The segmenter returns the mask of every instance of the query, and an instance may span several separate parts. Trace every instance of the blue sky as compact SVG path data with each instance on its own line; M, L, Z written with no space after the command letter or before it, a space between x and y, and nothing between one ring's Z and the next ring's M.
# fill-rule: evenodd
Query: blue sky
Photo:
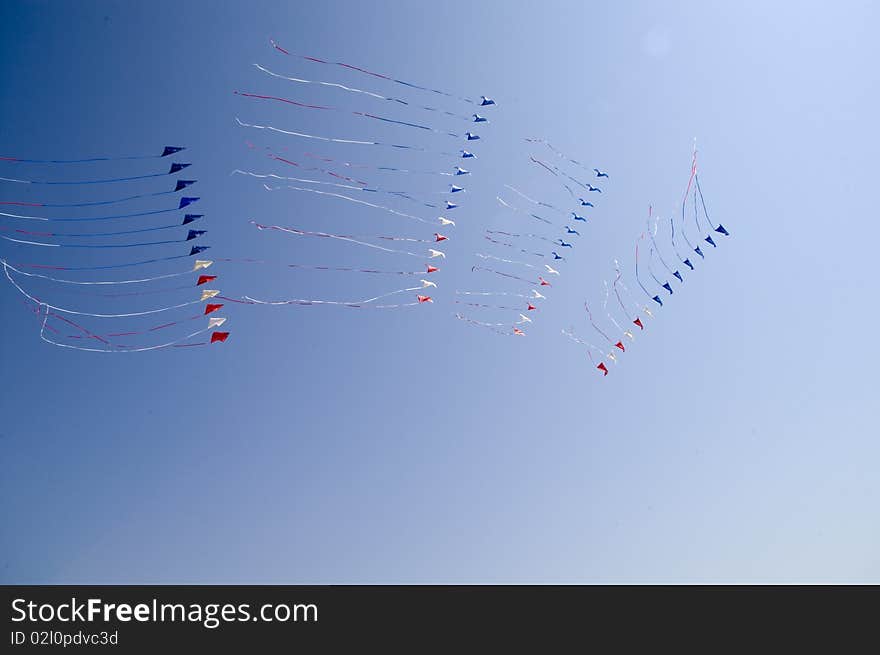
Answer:
M8 283L0 287L4 326L0 357L7 384L0 398L0 509L0 580L9 583L235 582L244 583L477 582L879 582L880 572L874 388L872 217L878 86L872 66L880 54L871 30L880 12L872 3L819 4L595 3L410 3L250 3L219 8L207 2L101 3L6 2L0 12L0 112L3 154L39 158L151 152L169 143L188 146L214 257L305 258L311 245L254 230L247 220L353 229L364 215L293 193L267 193L230 170L263 166L243 142L304 150L306 145L241 129L233 119L364 136L410 136L351 117L331 120L245 100L232 90L320 98L261 78L251 64L272 65L290 74L337 75L282 58L266 44L270 37L296 51L353 63L473 97L485 92L499 100L443 270L435 305L388 313L311 307L229 308L230 342L209 348L128 356L71 352L41 343L35 322ZM501 286L470 273L482 228L506 224L493 196L508 182L557 203L566 197L527 163L524 136L540 136L612 175L573 258L526 339L508 339L454 320L453 289ZM699 140L701 180L712 214L733 233L690 275L604 380L559 329L573 325L587 335L582 302L600 303L614 257L628 265L649 204L668 216L687 183L693 137ZM364 283L219 264L224 292L286 298L317 291L344 298Z

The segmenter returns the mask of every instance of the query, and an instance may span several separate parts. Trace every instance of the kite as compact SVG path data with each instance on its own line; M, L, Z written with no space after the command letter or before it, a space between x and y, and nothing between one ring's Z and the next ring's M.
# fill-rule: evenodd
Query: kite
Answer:
M34 188L55 187L60 194L75 186L100 189L120 182L141 186L134 192L89 200L66 201L62 198L0 201L3 206L27 207L26 214L21 210L0 212L0 242L11 249L8 253L0 251L0 261L5 279L22 297L40 321L40 339L52 345L91 352L142 352L174 347L188 347L226 341L230 333L214 330L227 321L226 317L213 317L198 330L179 330L187 324L202 319L208 312L193 314L191 309L219 295L221 290L204 287L220 277L203 273L214 262L196 257L211 247L199 243L209 230L195 228L192 224L202 220L205 214L182 213L200 198L180 195L176 206L97 215L58 215L55 210L83 211L180 193L198 182L194 179L176 179L173 188L151 189L143 187L189 168L191 164L173 161L166 170L124 175L95 174L66 180L50 174L29 177L2 175L0 182ZM109 156L63 159L0 158L0 166L27 164L48 168L81 165L110 166L122 161L136 162L172 156L186 148L168 145L157 155ZM51 260L17 262L20 251L41 251ZM115 276L115 271L131 268L150 268L139 275ZM179 219L154 222L154 216L182 212ZM190 284L168 285L162 281L191 276ZM126 221L122 226L88 228L104 221ZM169 263L194 257L194 264L182 269ZM143 306L129 306L136 298L159 298ZM104 324L109 321L121 327L104 330L83 323ZM168 315L163 322L138 325L141 320ZM82 261L74 253L86 249L95 255ZM149 336L177 332L158 344ZM78 223L77 229L55 229L58 223ZM147 238L146 233L173 232L166 237ZM42 224L38 229L26 229L20 221ZM107 277L83 277L84 272L103 272ZM108 260L98 253L117 253Z
M425 290L438 288L439 283L424 277L440 270L433 262L447 258L456 222L440 214L465 212L471 186L459 182L475 177L469 166L456 160L477 159L477 153L464 148L438 149L428 139L448 137L481 144L479 133L461 131L447 122L489 123L488 116L454 107L434 107L403 94L395 95L322 75L281 73L272 66L253 65L265 78L297 85L303 94L264 89L234 90L235 94L252 103L253 108L263 105L287 105L305 113L323 114L329 118L351 116L371 122L383 137L338 138L343 128L329 125L318 132L281 128L264 121L235 119L240 126L259 131L269 137L278 135L325 142L332 155L305 152L300 156L290 156L272 147L261 147L273 162L298 169L293 177L274 172L237 168L232 174L263 180L262 186L266 191L288 190L350 205L339 219L368 220L377 225L383 218L378 211L432 227L424 233L398 232L396 228L334 228L325 220L317 230L251 221L259 230L274 231L331 243L358 245L361 256L419 258L425 268L375 264L371 261L326 261L323 250L318 262L295 259L284 267L305 273L311 271L420 276L421 287L413 285L369 294L345 294L353 300L324 297L325 293L297 293L288 298L271 299L252 292L239 297L217 296L221 300L246 305L281 306L332 306L349 308L390 309L436 303L436 298ZM272 49L286 56L337 70L341 68L405 87L410 91L430 91L458 100L466 99L343 62L294 54L271 40ZM369 145L408 152L405 156L420 159L412 163L369 161L358 163L348 152ZM445 188L405 188L417 182L416 175L455 177ZM355 106L306 96L307 90L322 87L331 93L346 94ZM482 95L479 102L465 101L494 112L495 100ZM430 213L399 206L405 200L434 210ZM382 173L398 175L396 183L369 179ZM260 257L233 261L265 263ZM410 116L392 113L390 107L409 112ZM428 119L427 114L412 112L431 112L437 121ZM374 109L380 102L387 110ZM248 148L258 150L249 141Z
M694 225L699 233L708 235L702 239L714 247L718 247L711 232L729 236L729 232L722 224L710 221L697 179L696 149L694 149L690 178L682 200L681 221L679 230L692 250L702 257L706 256L698 246L694 247L687 236L686 214L688 200L692 199L694 210ZM652 261L655 255L669 274L683 283L683 276L679 269L671 267L664 257L657 237L660 219L653 217L650 207L645 231L638 238L635 245L635 277L638 284L647 297L662 306L661 297L647 288L639 272L640 263L639 254L640 242L648 236L650 240L647 268L652 280L671 295L673 290L669 282L659 279L652 268ZM608 309L608 303L612 290L624 316L641 330L646 328L641 316L653 317L651 310L622 295L621 290L626 294L628 290L622 280L622 274L619 263L614 259L615 277L609 288L607 281L603 282L606 290L602 308L617 331L631 341L635 341L632 329L625 329ZM603 361L596 364L591 353L592 349L602 353L604 358L617 362L613 350L606 355L592 344L574 336L573 331L567 332L563 329L563 334L588 348L588 353L596 366L604 375L608 375L608 368ZM617 341L595 322L588 304L584 303L590 324L612 347L625 353L625 346L622 339ZM696 269L688 257L683 257L676 242L676 223L674 213L669 219L671 247L678 260L692 271ZM597 176L602 171L595 169Z

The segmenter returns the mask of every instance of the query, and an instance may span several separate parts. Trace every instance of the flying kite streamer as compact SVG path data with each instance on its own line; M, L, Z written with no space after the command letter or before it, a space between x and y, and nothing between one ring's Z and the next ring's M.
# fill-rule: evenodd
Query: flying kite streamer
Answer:
M236 121L241 127L245 127L273 132L286 135L309 139L342 144L357 145L366 145L388 147L392 148L417 151L426 153L433 152L431 149L409 144L397 144L395 143L367 140L345 139L316 135L289 130L269 125L250 124L242 121L236 117ZM445 152L438 152L437 154L448 157L454 157L455 153Z
M635 276L638 284L647 297L662 306L664 302L645 285L639 271L640 264L647 265L649 275L658 286L663 288L671 295L673 290L669 282L658 277L651 266L655 254L668 273L683 282L681 271L673 267L664 259L661 248L661 241L657 237L660 221L659 217L654 218L650 207L645 231L638 238L635 245ZM682 202L679 231L693 251L704 257L699 245L694 247L687 236L686 212L689 200L693 203L694 217L693 225L699 234L707 234L702 240L717 248L711 232L730 236L723 225L712 222L708 217L704 198L698 198L700 191L697 180L696 149L694 149L690 178ZM612 290L624 316L641 330L646 329L641 316L653 317L652 311L620 293L628 293L618 261L614 259L615 277L609 288L607 281L603 282L605 289L603 309L618 333L634 342L634 336L631 329L625 329L608 309L608 303ZM676 242L676 211L669 218L671 247L678 260L692 271L696 269L688 257L683 257ZM584 306L592 326L606 341L622 352L626 352L622 339L617 341L594 321L589 307L585 302ZM639 251L642 241L646 239L646 233L649 238L649 257L647 262L640 262ZM563 329L563 334L588 347L592 346ZM616 362L616 355L612 351L606 358ZM608 370L600 363L597 367L607 376ZM597 177L602 173L596 169Z
M524 266L533 269L538 269L539 267L529 263L525 262L517 261L482 253L475 253L475 256L485 260L488 259L505 263Z
M17 201L0 201L0 205L11 205L32 207L55 208L72 208L98 206L128 202L132 200L174 194L196 183L196 180L178 180L174 189L163 191L139 194L106 200L70 203L23 202Z
M730 236L728 232L720 222L716 227L712 222L708 215L708 211L707 211L704 198L700 187L698 174L695 173L695 179L696 187L700 197L701 203L706 220L715 231L725 236Z
M506 183L504 186L534 205L551 209L563 215L568 215L571 214L551 204L531 198L518 189Z
M24 240L0 235L0 239L20 244L35 246L55 248L96 249L139 248L153 246L187 242L197 238L206 232L205 230L189 230L185 238L172 240L152 241L118 244L120 243L102 244L66 244L39 242ZM94 235L80 235L72 235L73 236L92 236Z
M515 326L510 326L506 323L492 323L476 320L458 313L453 314L457 319L465 322L471 325L488 329L498 334L505 336L525 336L525 332ZM500 329L506 327L511 331Z
M490 305L482 303L467 302L455 300L455 304L465 305L473 307L489 309L497 309L518 311L532 311L537 310L537 307L530 302L525 305L514 306L494 305ZM526 319L526 321L520 321L523 322L531 322L531 319Z
M692 272L694 269L694 267L690 260L686 257L682 257L679 251L675 242L675 228L674 219L671 215L670 219L671 237L671 242L673 250L680 261L687 266Z
M530 251L520 248L514 244L497 240L487 235L483 238L495 244L515 249L519 252L526 254L535 256L544 258L546 256L542 253L534 252L535 251Z
M286 105L311 112L322 112L329 118L351 116L385 124L381 138L337 138L342 129L328 126L317 133L282 128L266 123L236 121L240 126L262 131L265 136L284 135L333 144L332 157L305 151L302 155L287 155L287 148L259 145L274 162L298 169L294 176L237 167L233 174L264 180L261 185L266 191L288 190L346 202L355 218L371 219L371 210L377 210L432 227L429 233L399 233L385 228L372 235L369 229L341 230L323 224L319 231L250 221L260 230L272 230L297 236L346 243L370 249L378 256L388 254L421 259L426 269L419 271L416 266L392 267L356 264L346 261L292 262L286 266L293 270L425 276L440 270L431 263L447 257L446 245L454 244L451 231L457 223L446 216L466 214L469 195L470 165L454 160L477 159L477 151L463 148L448 153L431 145L435 135L482 144L475 127L461 134L446 118L477 124L488 123L488 116L477 113L496 104L494 100L482 95L477 110L468 116L451 108L434 107L402 95L394 96L371 87L354 86L347 81L282 73L257 63L254 68L267 77L298 85L303 94L261 89L234 91L254 105L265 104ZM233 298L228 294L219 298L245 305L283 306L290 305L388 309L434 303L436 299L425 290L439 285L422 276L421 287L412 286L386 291L358 300L324 298L322 292L309 297L266 299L253 293ZM348 154L364 144L409 151L418 163L366 161L360 164ZM284 55L319 64L347 69L407 87L411 91L423 90L441 92L348 64L292 54L272 41L273 48ZM307 96L306 90L323 87L364 101L350 108L342 103ZM453 178L444 191L422 183L416 191L418 180L403 175L426 175ZM393 174L405 183L372 182L364 171ZM404 211L399 204L404 201L420 204L433 212ZM381 111L368 105L378 100L386 107L396 107L400 112ZM408 294L414 297L411 302L387 301ZM437 121L415 112L431 112ZM263 262L259 257L240 261ZM252 151L259 147L246 143ZM381 195L380 202L369 201ZM412 244L424 244L424 250Z
M294 167L301 168L306 171L316 171L324 173L337 179L341 179L355 184L359 184L363 186L368 186L369 183L365 181L343 175L330 170L316 166L306 166L299 163L270 152L266 155L271 159Z
M549 243L553 243L553 240L541 235L530 233L512 233L504 231L494 230L486 230L486 234L496 234L516 238L529 238L541 240Z
M310 84L336 88L350 93L362 95L381 100L387 101L401 105L438 113L458 119L471 122L472 117L461 114L424 105L413 103L403 99L384 95L373 91L365 90L347 86L339 83L319 80L310 80L283 75L272 71L256 63L253 65L259 70L273 77L301 84Z
M503 296L534 299L541 299L545 297L536 290L532 290L532 294L524 294L512 292L500 291L472 291L456 290L454 294L459 295L486 296Z
M475 104L473 100L455 95L445 91L428 87L394 78L390 76L368 70L364 68L338 61L329 61L306 55L302 55L294 54L276 44L275 40L270 40L272 47L279 52L292 57L297 57L315 63L326 65L342 67L351 70L357 71L364 74L391 82L407 87L433 93L465 102L469 104Z
M345 113L383 122L419 129L437 134L448 136L456 139L460 139L462 135L452 132L437 129L427 125L388 118L365 112L356 111L344 112ZM308 104L281 97L234 91L235 94L244 97L275 101L284 103L303 108L330 111L343 112L345 111L334 107Z
M485 230L484 239L497 246L515 250L528 256L552 259L552 265L548 263L539 264L487 253L475 253L476 258L491 260L514 266L522 266L542 273L537 282L505 271L483 266L473 266L472 271L487 271L498 276L539 286L551 286L544 276L561 275L557 262L565 262L567 258L559 253L565 253L567 249L574 251L581 232L573 226L575 221L587 222L587 218L561 205L536 198L511 184L504 184L505 189L534 206L539 210L547 210L569 217L572 223L568 225L561 225L533 211L525 211L500 196L496 196L496 201L504 208L528 218L559 229L563 236L553 238L547 235L516 231L510 228L503 230ZM528 314L538 308L529 301L523 314L522 307L457 301L457 303L477 308L518 312L519 318L513 325L533 322ZM576 197L572 189L560 178L568 175L557 167L548 164L530 155L528 160L552 175L556 181L566 188L573 200L577 198L578 207L594 205ZM515 241L520 239L539 240L552 246L545 252L532 250ZM476 292L462 292L462 294L492 296L525 296L506 290ZM533 289L543 299L544 295Z
M200 312L175 321L158 324L145 329L108 333L100 335L93 333L86 328L76 323L63 315L55 313L50 310L49 316L65 323L79 330L82 334L65 335L70 339L94 339L111 346L109 339L130 336L146 335L187 323L194 320L204 319L204 313ZM226 322L226 318L210 318L208 328L218 327Z
M305 306L337 306L351 308L358 308L391 309L416 306L434 302L431 296L417 294L415 302L392 304L371 304L376 301L397 294L422 290L433 283L427 284L417 287L411 287L392 291L367 299L356 301L337 301L321 299L296 299L274 300L263 300L245 296L241 299L236 299L220 296L219 299L245 304L275 306L288 306L292 305Z
M687 244L690 249L702 258L706 258L699 246L694 246L687 234L686 221L685 215L687 203L687 199L696 170L696 149L694 152L694 159L692 164L691 175L684 196L682 203L681 220L681 226L680 231Z
M585 347L587 356L599 371L603 373L603 376L607 376L609 372L607 367L602 360L597 365L592 353L593 350L597 351L601 359L606 359L616 363L616 356L612 353L606 353L599 347L579 337L574 334L574 328L567 330L562 328L562 334L574 342Z
M57 181L29 180L13 178L0 177L0 181L15 183L34 185L53 185L58 186L103 184L110 183L131 181L162 177L175 174L191 165L188 163L172 163L169 170L163 173L155 173L136 176L121 177L92 180L66 181ZM63 206L71 206L69 205L60 205Z
M563 186L567 191L572 198L576 198L577 197L573 190L564 182L559 179L559 174L554 169L554 168L545 163L530 156L530 161L540 166L547 171L556 178L557 182Z
M435 222L427 219L404 212L401 212L390 207L376 204L361 200L339 193L323 191L316 189L301 187L290 185L271 187L265 184L263 186L267 191L286 190L291 190L301 192L312 193L324 196L338 198L350 202L382 210L395 215L428 224L435 224ZM445 226L444 219L437 219L436 223Z
M26 298L41 311L45 310L40 333L41 339L53 345L91 352L142 352L161 349L179 345L197 336L213 330L224 323L225 319L210 319L207 327L168 342L146 346L132 346L112 343L109 338L154 332L166 328L179 325L212 312L211 305L207 305L204 314L155 326L147 330L140 330L112 333L105 336L98 335L72 320L69 316L104 318L132 318L167 312L200 303L218 293L218 291L202 291L200 299L174 305L133 312L108 314L69 309L45 302L31 295L14 280L9 270L16 270L2 261L5 274L10 283ZM92 348L53 340L46 336L49 318L54 318L82 331L86 337L100 341L107 348ZM210 343L225 341L229 333L214 331ZM55 333L59 333L58 329L50 329ZM79 334L70 338L82 338Z
M616 342L603 331L594 321L591 310L586 302L584 302L584 308L588 315L590 323L594 329L608 341L608 343L624 352L625 352L625 347L621 341Z
M274 265L281 267L306 270L362 273L382 275L397 275L420 276L437 272L440 268L426 264L425 270L388 270L368 268L337 266L317 265L293 263L274 263ZM216 261L231 263L252 264L270 264L264 260L246 259L216 258Z
M7 266L4 262L3 266L5 274L10 283L25 297L39 306L45 307L56 312L80 316L88 316L98 318L127 318L145 316L169 311L198 304L204 301L203 297L185 302L172 305L148 309L135 312L117 313L104 313L90 312L60 307L40 300L32 296L20 286L10 274L11 267Z
M38 159L30 159L4 156L0 157L0 161L19 163L60 164L71 164L101 162L108 162L132 160L157 159L185 150L185 147L165 146L162 153L158 155L144 155L113 157L96 157L80 159L66 160Z
M12 232L25 235L44 237L99 237L116 236L163 230L177 228L183 225L187 225L203 217L203 215L187 214L181 222L165 225L134 229L106 232L73 233L71 232L49 232L0 227L0 231Z
M143 334L139 331L132 331L101 335L96 334L69 318L53 312L48 308L44 314L41 306L35 306L31 309L37 316L41 316L41 335L44 340L54 345L95 352L118 352L122 351L139 352L170 347L182 347L197 346L224 341L229 337L229 332L213 332L209 342L191 343L181 343L196 335L206 332L222 325L226 319L220 318L209 319L208 327L174 341L146 347L129 346L117 343L111 343L108 338L129 336ZM45 332L49 331L55 334L62 334L60 330L49 324L49 317L78 330L81 334L66 335L67 339L94 340L112 348L89 348L53 341L45 337ZM156 326L149 331L155 331L183 323L185 321L178 321L167 324ZM201 318L200 314L190 319Z
M524 141L532 143L540 143L544 145L559 157L581 168L587 172L591 172L583 163L567 156L563 152L556 148L546 140L541 138L527 137ZM597 169L591 169L600 177L608 177L606 173L602 173Z
M53 256L55 260L16 262L9 254L0 252L0 264L7 282L23 297L35 315L40 318L40 339L60 347L91 352L140 352L226 342L230 333L216 329L228 320L215 314L223 305L207 302L221 291L204 287L219 277L203 273L214 262L201 259L183 270L168 263L196 257L211 246L192 243L206 235L208 230L191 226L205 215L182 212L200 198L180 195L175 207L125 212L125 203L176 194L197 183L195 179L177 179L172 189L145 188L159 179L178 174L191 164L172 162L167 171L124 175L100 174L61 180L50 174L31 177L1 176L0 182L28 187L56 187L59 192L83 185L97 188L119 182L138 184L140 188L128 194L67 202L62 198L2 201L3 208L15 206L29 209L0 212L0 245L7 244L16 252L66 253ZM166 146L160 155L50 159L0 158L0 165L28 164L46 167L93 164L112 166L114 162L157 159L179 153L184 147ZM67 216L41 212L87 210L110 205L120 205L119 214ZM179 219L148 223L151 217L178 212L182 214ZM138 275L116 276L116 270L139 268L149 269ZM181 331L187 324L204 318L208 324L197 330ZM114 303L113 307L80 307L86 296L103 305ZM192 276L189 284L170 285L161 281ZM178 234L149 238L147 233L176 230ZM87 224L71 229L55 229L58 223ZM121 226L97 226L104 221L126 220ZM95 254L88 259L80 259L73 253L86 250ZM128 306L139 298L154 298L141 306ZM82 278L83 272L104 272L106 277L95 276ZM153 317L163 316L164 320L138 324ZM192 306L205 305L203 310L193 315ZM153 335L165 337L160 343L154 342ZM30 229L19 221L31 222ZM146 254L158 250L154 257Z
M211 326L196 331L174 340L149 346L135 346L117 345L112 348L99 348L85 347L53 340L46 335L46 323L49 317L48 313L42 324L40 335L42 340L52 345L65 348L88 352L116 353L123 352L131 353L152 351L175 347L203 346L212 343L224 341L230 336L228 332L213 331L210 342L186 343L190 340L213 330Z
M603 303L603 310L608 318L621 334L622 333L632 341L634 341L634 336L632 332L622 327L615 318L611 311L608 308L608 302L610 298L611 289L608 284L607 281L603 280L603 284L605 288L605 297Z
M518 276L493 269L480 266L472 266L472 272L481 271L489 272L497 275L516 280L528 283L528 284L538 286L551 286L551 284L538 275L538 280L536 281Z
M663 306L663 302L658 295L652 295L644 285L639 276L639 247L637 242L635 249L635 276L639 286L647 296L661 306ZM640 240L644 238L644 233L640 236Z
M416 253L408 251L381 246L360 240L366 238L379 239L393 241L406 241L415 242L432 243L437 240L430 240L400 237L379 236L369 237L358 237L351 235L342 235L320 232L306 231L288 227L261 224L254 221L249 221L260 230L273 230L301 236L307 236L332 239L344 241L390 253L406 255L423 259L430 256L430 253Z
M16 265L26 268L48 269L62 271L94 271L118 269L136 267L168 261L174 261L180 259L184 259L198 254L209 248L206 246L193 246L189 254L174 255L163 257L128 262L117 264L82 266L57 265L26 263L16 263Z
M656 241L656 236L659 224L659 215L654 221L652 226L649 215L647 230L650 237L654 252L656 252L658 258L663 266L668 272L679 280L679 282L683 282L683 278L681 274L677 269L673 270L662 257L662 254Z
M503 206L515 212L522 213L527 215L546 224L551 225L555 225L553 222L547 219L530 212L525 212L511 205L505 201L500 197L496 196L496 200Z
M345 184L320 180L283 176L272 173L265 173L263 174L239 169L235 169L231 174L238 174L260 179L272 179L328 186L350 190L378 194L385 194L400 198L406 199L431 208L437 208L436 204L423 201L412 196L404 191L395 191L366 186L356 186L349 184ZM461 191L461 188L455 187L456 190Z
M647 264L648 271L653 280L660 286L663 288L671 295L674 293L668 281L662 282L656 275L653 271L651 264L652 264L655 252L653 246L649 248L649 256Z
M614 282L612 284L612 288L624 314L633 324L644 330L644 325L638 315L640 311L644 312L648 317L654 317L648 306L642 306L634 301L631 301L634 311L635 318L628 310L626 305L621 297L618 286L624 290L627 295L629 291L622 279L622 275L619 263L615 258L614 265L616 274Z
M194 266L183 271L133 279L90 281L76 280L56 277L24 271L17 268L0 258L0 264L17 274L28 277L43 279L62 284L81 285L109 285L138 284L151 282L189 275L194 272L208 268L214 262L207 260L196 260ZM55 267L41 267L44 268L57 268ZM59 268L58 270L68 270Z
M559 183L566 189L571 197L577 199L581 206L588 206L593 207L592 203L585 200L583 198L577 197L573 190L565 183L558 179L561 176L576 184L587 192L602 193L601 189L589 183L586 183L572 176L557 166L535 159L532 156L531 160L535 163L540 165L554 175Z
M155 215L175 212L199 200L199 198L181 198L179 205L175 207L158 210L149 210L140 212L90 217L42 217L30 215L22 215L0 212L0 216L10 218L48 222L86 222L112 220Z
M312 153L305 152L303 156L330 163L336 163L342 166L350 168L374 170L381 172L392 172L419 175L428 175L451 176L469 175L470 171L457 166L453 168L453 172L448 172L433 170L417 170L386 166L354 163L343 160L339 160Z

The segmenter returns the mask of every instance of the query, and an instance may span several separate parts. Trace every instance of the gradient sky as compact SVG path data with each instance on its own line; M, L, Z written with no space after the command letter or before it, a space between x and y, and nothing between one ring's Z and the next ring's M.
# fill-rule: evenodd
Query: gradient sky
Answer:
M9 284L0 285L0 362L7 383L0 398L0 582L14 583L880 582L880 540L875 338L873 192L878 147L877 8L873 3L583 3L579 2L305 3L64 3L7 1L0 8L0 111L2 154L40 158L152 152L166 144L188 145L215 257L292 257L308 246L255 231L248 219L347 226L338 206L294 195L270 195L229 171L256 162L243 141L256 138L233 118L372 136L380 132L353 118L330 121L247 102L232 90L284 91L253 71L255 61L296 75L316 72L270 51L269 36L299 52L343 60L473 97L485 92L498 99L471 205L462 215L435 305L388 313L307 307L229 309L231 340L210 348L115 356L72 352L40 342L36 323ZM454 320L453 289L497 286L470 273L481 227L504 223L491 198L507 182L559 201L558 188L526 166L524 136L541 136L612 176L577 252L527 339L507 339ZM581 303L599 302L615 256L628 265L649 204L668 216L687 183L693 137L699 140L702 187L711 211L732 233L685 282L604 380L560 330L571 325L589 335ZM282 298L311 292L295 274L222 266L223 290ZM303 143L266 138L262 143L304 149Z

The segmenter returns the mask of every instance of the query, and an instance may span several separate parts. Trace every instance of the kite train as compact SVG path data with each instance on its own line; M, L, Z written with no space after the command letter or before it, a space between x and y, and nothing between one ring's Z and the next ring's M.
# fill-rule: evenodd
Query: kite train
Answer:
M206 273L214 262L201 255L211 247L203 241L209 229L193 227L205 223L205 215L191 211L200 198L180 193L197 184L196 180L178 177L191 163L173 160L162 168L159 159L175 157L186 149L180 146L167 146L155 155L105 156L70 159L36 159L7 156L0 158L0 205L17 211L0 211L0 262L5 280L23 297L26 306L38 318L40 339L54 346L88 352L125 353L200 346L225 342L231 333L222 329L228 318L217 313L224 305L207 302L220 294L218 272ZM171 207L142 207L164 196L178 197ZM132 190L127 196L110 190L120 183ZM106 205L120 206L115 214L97 213ZM65 230L61 223L75 223Z

